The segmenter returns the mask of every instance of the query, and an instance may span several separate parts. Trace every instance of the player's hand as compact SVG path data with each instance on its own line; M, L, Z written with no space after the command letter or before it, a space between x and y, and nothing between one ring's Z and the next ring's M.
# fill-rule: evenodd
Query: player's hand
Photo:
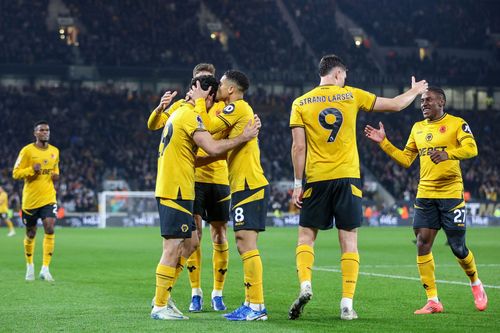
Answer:
M200 98L206 99L208 96L211 90L211 88L210 86L207 90L203 90L201 86L200 81L198 80L195 85L192 86L190 91L188 94L194 101Z
M158 112L162 112L165 111L172 101L175 96L177 95L177 91L172 91L174 92L168 91L167 90L161 98L160 103L156 109Z
M254 114L254 125L255 123L258 127L259 130L261 127L261 121L257 114Z
M33 169L37 175L40 171L41 169L41 165L40 163L36 163L33 165Z
M366 126L364 130L366 137L377 143L379 143L383 141L386 136L384 128L382 122L379 122L379 125L380 129L373 128L372 126L368 125Z
M417 94L422 94L427 91L428 87L428 84L426 80L423 80L416 82L416 80L414 76L412 76L411 81L411 89L417 91Z
M448 154L446 151L437 151L435 150L430 153L430 157L432 161L436 164L445 161L449 159Z
M302 208L302 199L303 191L302 186L300 187L295 187L293 191L292 197L292 201L295 206L300 209Z
M252 139L258 136L260 127L260 119L256 118L258 119L254 122L251 120L249 120L243 131L242 137L244 140L244 142L250 141Z

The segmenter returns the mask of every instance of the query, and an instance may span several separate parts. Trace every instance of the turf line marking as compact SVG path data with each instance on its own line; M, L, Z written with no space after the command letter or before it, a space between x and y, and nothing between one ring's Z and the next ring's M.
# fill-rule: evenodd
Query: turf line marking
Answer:
M359 275L387 278L407 280L420 281L420 278L411 277L407 276L394 275L374 273L364 272L359 272ZM469 286L471 284L464 282L456 281L440 280L436 280L437 283L439 283L461 285ZM341 269L337 269L318 267L313 267L314 270L332 272L341 273ZM500 286L492 285L484 285L485 288L489 288L500 289Z
M416 262L415 264L399 265L384 264L376 265L362 265L363 268L392 268L399 267L408 268L412 268L416 267ZM500 264L476 264L477 267L500 267ZM459 267L459 265L457 264L437 264L434 266L439 267ZM323 268L338 268L338 266L323 266Z

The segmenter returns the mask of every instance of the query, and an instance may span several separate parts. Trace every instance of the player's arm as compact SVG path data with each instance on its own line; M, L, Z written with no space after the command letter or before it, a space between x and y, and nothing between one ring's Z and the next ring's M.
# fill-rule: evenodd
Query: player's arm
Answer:
M401 150L396 147L387 139L383 125L380 121L379 123L380 129L376 129L369 125L366 126L364 131L366 136L373 141L379 144L380 148L388 155L397 163L405 168L409 168L414 161L418 155L418 151L415 145L412 134L410 136L404 150Z
M291 151L292 161L294 172L294 188L292 198L293 203L300 209L302 205L302 180L304 173L306 154L306 140L305 131L304 127L292 127L292 146Z
M200 147L210 156L217 156L225 153L230 150L235 148L240 145L254 138L258 135L261 124L259 119L252 124L252 120L249 121L244 130L243 133L236 137L231 139L215 140L212 137L207 131L202 131L198 130L193 134L193 138L196 144Z
M468 124L464 122L461 125L461 126L457 132L457 140L459 143L459 147L445 151L431 151L430 156L431 160L436 164L447 160L460 160L469 159L474 157L478 155L478 151L476 143Z
M23 148L20 153L16 161L13 171L13 178L16 179L26 179L24 178L35 176L37 172L41 169L41 165L38 163L31 165L29 163L29 156Z
M377 97L375 103L373 107L373 111L380 112L396 112L400 111L404 109L412 103L417 96L425 92L428 87L428 83L424 80L416 82L414 76L412 76L412 83L410 89L404 93L393 98Z
M147 125L149 130L157 130L164 127L165 124L169 117L177 108L172 108L172 107L167 110L168 106L176 95L177 95L177 91L172 92L168 90L162 97L159 104L153 111L150 115L148 121Z
M195 167L201 167L212 163L221 160L226 160L227 158L227 153L224 153L219 155L213 156L196 156L195 165Z
M58 153L58 157L52 173L51 176L52 181L58 181L59 179L60 170L59 169L59 151Z

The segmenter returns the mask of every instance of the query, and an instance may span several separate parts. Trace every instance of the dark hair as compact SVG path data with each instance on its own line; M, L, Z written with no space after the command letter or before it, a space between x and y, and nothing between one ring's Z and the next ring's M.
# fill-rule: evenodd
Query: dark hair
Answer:
M44 120L39 120L41 121L37 121L34 125L34 129L36 129L37 126L42 125L49 125L49 123L48 122Z
M319 66L318 71L320 76L322 77L327 75L330 74L333 69L333 68L338 67L343 68L341 69L346 70L346 66L341 58L333 54L329 54L331 55L326 55L322 57L319 63Z
M200 63L196 65L193 70L193 77L194 77L199 73L205 71L209 72L213 75L215 76L216 69L215 68L213 64L207 63Z
M445 93L442 88L433 86L429 87L428 86L428 91L432 92L439 95L443 98L445 104L446 106L446 97Z
M228 79L236 83L238 87L239 90L244 93L249 89L250 83L248 78L243 72L235 70L229 70L224 73L224 76Z
M201 75L203 76L199 76L192 79L191 82L190 86L192 86L196 85L196 82L199 81L202 89L207 90L210 86L211 88L211 92L210 90L209 96L215 96L217 92L219 86L219 82L214 76L210 75Z

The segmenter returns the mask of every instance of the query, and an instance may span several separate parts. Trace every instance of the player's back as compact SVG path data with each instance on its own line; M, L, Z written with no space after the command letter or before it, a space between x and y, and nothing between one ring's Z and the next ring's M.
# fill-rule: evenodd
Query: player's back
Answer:
M267 185L268 181L265 177L260 161L260 152L258 139L255 138L228 152L227 160L229 172L229 180L232 193L246 189L253 189ZM254 120L254 114L253 110L247 102L243 100L238 100L225 107L219 117L230 126L228 138L233 138L243 133L244 129L250 120Z
M197 148L192 135L198 130L205 130L201 118L194 110L194 106L188 103L180 107L169 118L165 125L160 142L158 156L158 172L156 186L155 196L163 198L173 199L194 200L195 155Z
M332 85L323 85L315 88L293 101L290 123L290 127L301 127L305 128L307 148L306 169L307 182L312 182L342 178L360 178L360 172L356 138L356 122L358 110L371 111L376 99L375 95L357 88L347 86L343 87Z

